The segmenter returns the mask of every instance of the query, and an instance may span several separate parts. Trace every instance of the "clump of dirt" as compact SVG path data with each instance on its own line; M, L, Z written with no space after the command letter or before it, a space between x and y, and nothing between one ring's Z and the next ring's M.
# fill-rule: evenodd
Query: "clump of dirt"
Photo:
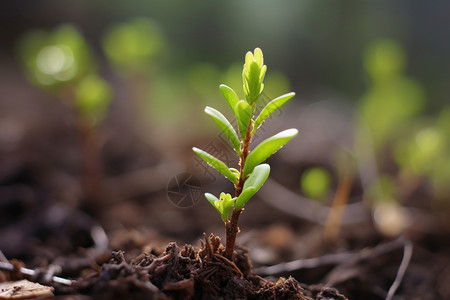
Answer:
M326 287L314 287L302 286L293 278L281 278L274 283L252 273L252 267L247 255L247 249L237 248L233 262L222 256L224 248L219 237L211 234L209 238L205 237L201 249L197 250L192 245L186 245L181 248L174 243L169 243L164 252L157 256L149 253L143 253L127 259L123 251L112 252L112 257L108 263L103 264L99 270L90 276L82 278L69 287L56 287L56 294L87 295L96 299L258 299L341 300L347 299L334 289Z

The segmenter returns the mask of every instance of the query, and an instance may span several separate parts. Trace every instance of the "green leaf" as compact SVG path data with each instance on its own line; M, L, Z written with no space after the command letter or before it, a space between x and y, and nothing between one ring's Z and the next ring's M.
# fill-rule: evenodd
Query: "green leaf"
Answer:
M243 173L244 179L248 174L252 173L254 168L259 164L266 160L270 156L277 151L284 145L299 133L297 129L289 129L281 132L265 140L258 145L246 158Z
M237 178L233 172L220 160L216 158L210 154L202 150L195 147L193 147L193 151L202 158L202 159L213 167L232 182L235 184L239 183L238 182Z
M209 193L205 193L206 198L211 204L217 210L221 216L222 220L226 223L228 221L228 217L229 213L231 210L236 199L237 198L232 198L230 194L227 194L222 192L219 199L215 196Z
M254 59L256 63L260 66L264 65L263 64L263 56L262 52L260 48L255 48L254 53Z
M214 195L209 193L204 193L205 197L211 204L213 206L217 209L216 205L215 203L220 200L215 196ZM220 211L219 212L220 214Z
M236 201L235 209L238 210L242 208L246 203L261 187L267 179L269 175L270 171L270 166L267 164L262 164L255 167L252 173L246 181L245 181L242 193L239 196Z
M232 198L230 194L222 193L221 192L220 199L220 204L222 208L222 211L221 216L223 221L226 222L227 222L229 213L233 207L234 201L237 198Z
M242 75L243 79L243 87L246 101L250 104L253 105L258 98L264 88L263 81L267 68L263 63L263 55L261 49L255 48L254 54L250 51L246 54L245 58L245 62Z
M236 106L239 101L239 99L235 91L231 88L223 84L222 83L219 87L220 90L222 94L226 100L232 111L237 118L236 110Z
M255 121L254 126L252 133L252 135L254 135L257 129L261 126L265 119L271 115L272 113L283 105L295 95L294 91L283 95L269 102L263 109L258 116Z
M229 168L230 170L231 171L235 174L238 180L239 180L240 175L240 171L234 168Z
M238 155L240 154L240 142L238 137L233 127L223 114L221 113L217 110L213 108L207 106L205 109L205 113L209 115L216 124L225 134L227 136L235 150Z
M251 106L245 101L244 100L240 100L237 104L236 106L237 120L240 133L242 139L244 139L251 119L252 119L253 114L253 110Z

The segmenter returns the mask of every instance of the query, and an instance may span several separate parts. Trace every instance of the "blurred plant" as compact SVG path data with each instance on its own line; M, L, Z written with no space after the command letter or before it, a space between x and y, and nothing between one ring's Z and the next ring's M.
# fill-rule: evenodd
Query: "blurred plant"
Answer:
M337 240L341 226L345 207L348 203L353 183L357 169L355 158L353 154L342 148L338 148L335 154L335 163L338 180L337 187L324 230L324 237L326 241L333 242Z
M373 41L367 48L363 60L365 69L370 79L371 87L361 100L359 108L360 125L358 129L355 146L360 165L369 169L375 168L374 174L378 179L370 183L365 193L365 198L369 200L373 208L374 218L374 223L383 234L391 236L400 234L410 224L406 211L399 202L398 186L396 185L395 178L383 173L376 175L376 167L373 162L383 159L381 150L387 150L387 146L395 145L402 135L409 131L424 107L425 101L424 91L418 82L403 75L407 59L402 48L396 41L387 39Z
M302 191L305 196L311 199L318 201L323 202L328 193L329 193L331 181L331 177L329 173L325 168L318 167L314 167L306 170L302 175L300 181Z
M395 179L392 175L382 174L369 188L366 192L366 196L373 208L373 216L374 224L379 231L386 236L391 237L397 236L403 233L410 224L411 220L408 211L398 202L398 190L396 184Z
M108 58L117 69L121 73L132 76L136 74L147 76L148 72L154 69L155 63L160 56L164 52L166 48L162 32L156 23L149 19L145 18L137 18L130 21L112 26L106 33L103 40L103 48Z
M128 97L127 98L127 107L131 110L132 114L129 124L138 126L133 131L139 131L143 126L144 130L140 137L143 139L153 139L151 128L156 128L155 116L164 114L164 118L167 119L169 115L162 113L164 111L154 108L158 105L154 101L160 99L150 94L154 92L156 84L161 84L161 79L154 76L167 49L164 35L156 22L149 18L139 17L125 22L114 24L107 30L103 36L102 43L103 50L112 68L125 80ZM167 83L172 88L174 88L174 78ZM164 93L161 97L165 100L169 97L170 93ZM150 118L147 116L154 111L158 111ZM158 144L155 142L149 141L153 146ZM160 126L163 131L168 126Z
M420 113L424 105L424 92L418 83L402 74L405 66L405 55L401 47L395 41L386 39L376 41L369 45L364 56L364 65L367 72L370 77L372 86L362 99L359 109L360 115L362 122L368 126L375 149L377 152L388 142L399 133L399 131L411 123L412 119ZM364 136L364 133L360 133L361 143L366 143L368 138Z
M58 91L67 87L69 83L74 83L89 74L95 72L95 66L89 49L84 39L77 29L70 25L62 25L55 29L52 33L40 30L31 31L22 38L19 45L19 52L26 69L26 73L30 81L39 86L48 90Z
M417 178L424 178L430 183L433 193L434 199L440 201L439 206L449 208L448 202L450 189L448 183L450 176L450 139L449 141L450 127L447 120L450 115L450 108L442 110L435 123L424 126L420 126L413 131L409 138L402 139L396 143L394 150L394 158L400 169L401 175L408 178L410 182L417 182Z
M227 101L237 121L238 133L222 113L210 107L206 107L205 111L228 138L236 153L240 159L239 164L240 170L230 168L223 162L205 151L194 147L193 151L233 183L235 187L235 196L222 192L219 199L210 193L206 193L205 197L217 210L225 224L226 230L226 245L224 254L229 260L233 258L236 236L239 231L238 220L247 202L261 187L269 176L270 168L269 164L262 164L265 160L298 134L297 129L289 129L281 132L263 141L250 152L249 148L252 138L265 119L294 96L296 93L288 93L270 101L261 111L258 116L254 119L256 104L264 88L263 82L267 67L263 62L263 55L261 49L257 48L253 52L248 52L245 57L245 62L242 75L243 80L244 100L240 100L233 89L225 85L220 85L220 90ZM231 219L229 217L231 211Z
M112 90L109 84L97 75L95 61L84 38L76 28L70 25L61 25L52 32L37 30L28 33L20 41L18 51L23 62L28 79L37 86L49 92L57 95L73 112L77 120L77 128L81 141L81 148L83 163L83 186L86 198L99 200L101 171L99 153L99 146L97 138L97 128L105 115L112 97Z

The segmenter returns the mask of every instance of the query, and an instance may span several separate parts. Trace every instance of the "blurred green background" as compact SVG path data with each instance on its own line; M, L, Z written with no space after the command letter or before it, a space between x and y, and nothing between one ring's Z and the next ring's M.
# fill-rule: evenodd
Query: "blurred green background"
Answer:
M280 71L287 76L297 93L315 93L319 91L339 94L350 101L357 101L367 89L367 76L362 63L363 53L371 42L380 38L389 38L399 43L405 52L405 72L423 85L427 96L427 110L436 111L449 100L449 78L450 22L447 15L450 5L447 1L435 1L428 3L421 1L313 1L228 1L224 2L192 1L172 1L168 2L150 1L66 1L62 2L48 1L10 1L1 3L0 23L1 62L10 65L19 36L32 29L52 29L63 23L72 23L80 30L101 61L105 58L102 45L105 34L115 24L132 20L137 17L148 17L159 27L166 46L163 55L157 58L157 62L165 72L173 71L181 81L188 81L189 70L202 63L210 64L221 72L234 63L241 63L244 52L259 46L263 49L270 72Z

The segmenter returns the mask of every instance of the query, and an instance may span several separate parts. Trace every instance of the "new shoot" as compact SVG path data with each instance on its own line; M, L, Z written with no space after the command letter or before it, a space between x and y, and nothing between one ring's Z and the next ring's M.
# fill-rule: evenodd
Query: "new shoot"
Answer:
M219 213L226 227L226 242L224 256L229 259L233 259L236 236L239 232L238 221L245 205L250 199L262 186L269 176L270 166L263 162L298 134L297 129L287 129L263 141L251 151L249 150L252 139L258 129L269 116L294 96L293 92L282 95L272 100L257 114L255 108L264 88L263 81L267 68L264 64L262 50L257 47L253 53L249 51L246 55L242 75L243 81L244 99L240 100L235 91L231 88L222 84L219 88L232 111L237 122L237 131L222 113L211 107L206 107L205 112L227 137L239 158L239 164L238 169L229 167L223 162L209 153L194 147L193 151L205 161L233 183L235 188L234 197L227 193L221 193L219 198L209 193L204 194L206 198Z

